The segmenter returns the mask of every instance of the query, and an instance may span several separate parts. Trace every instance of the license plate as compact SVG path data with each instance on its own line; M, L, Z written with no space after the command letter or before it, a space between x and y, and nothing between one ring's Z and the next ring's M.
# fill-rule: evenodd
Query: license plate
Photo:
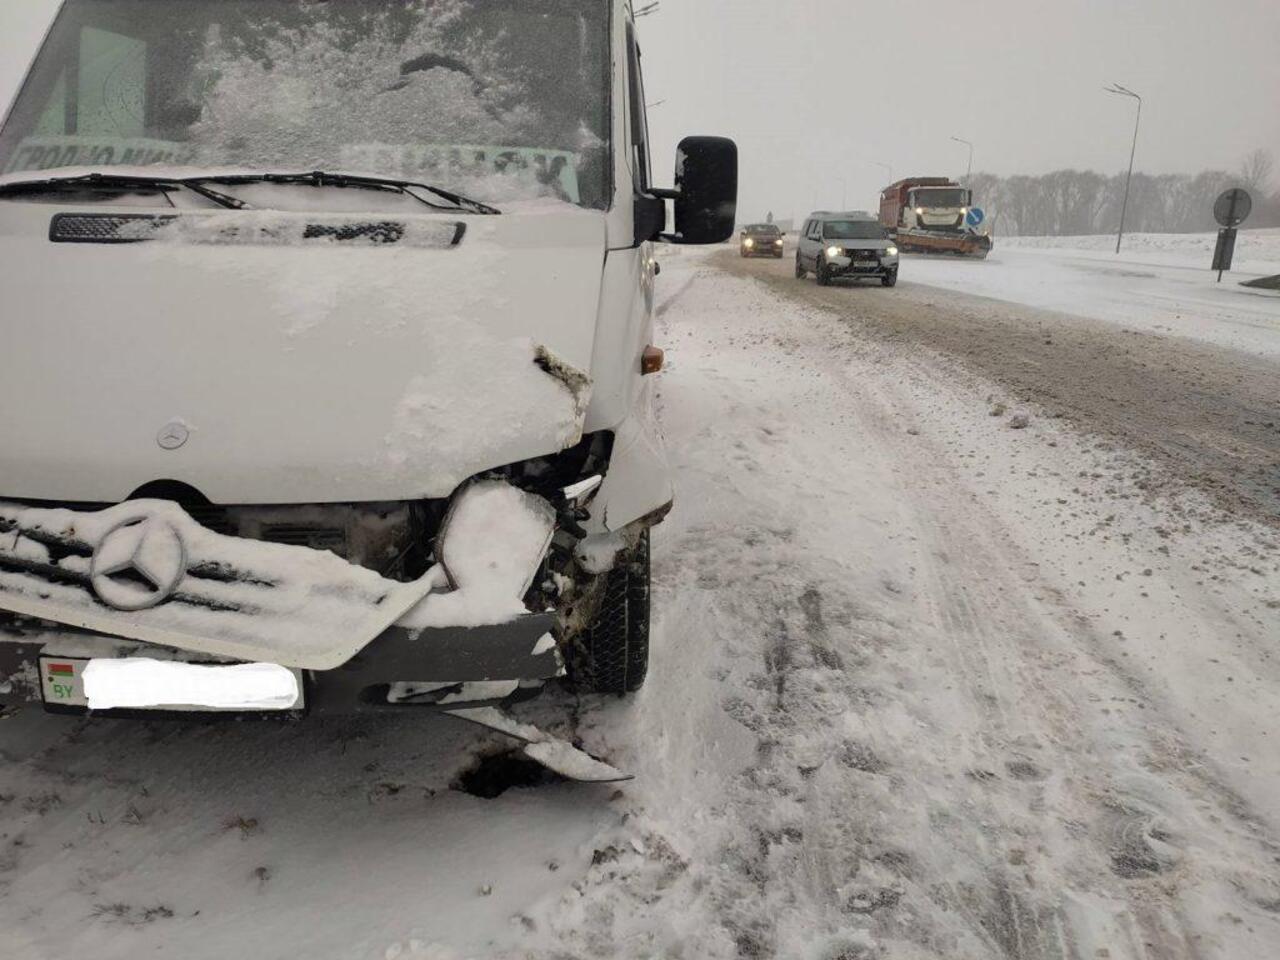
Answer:
M292 674L296 684L296 695L291 702L278 702L266 707L246 689L245 698L237 703L235 697L236 675L223 673L232 665L196 664L168 661L157 661L164 665L162 671L173 677L174 702L168 702L162 690L150 695L151 705L129 703L128 708L166 712L275 712L301 710L305 703L304 685L300 670L278 667L274 669ZM84 670L92 660L84 658L65 658L41 656L39 663L43 699L46 707L66 707L86 709L90 706L84 687ZM196 692L208 683L192 682L213 680L220 689L217 696L206 696ZM103 663L140 665L140 661L101 659Z

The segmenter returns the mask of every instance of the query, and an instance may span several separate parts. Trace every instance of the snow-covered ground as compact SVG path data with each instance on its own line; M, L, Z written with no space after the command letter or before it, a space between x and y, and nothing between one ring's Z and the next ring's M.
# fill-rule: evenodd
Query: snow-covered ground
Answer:
M1115 236L997 238L993 253L984 261L914 256L905 258L900 272L903 279L998 299L1120 323L1135 328L1170 333L1258 353L1280 353L1280 293L1241 286L1240 281L1280 273L1280 229L1240 231L1233 266L1218 284L1216 272L1209 270L1216 237L1212 234L1130 234L1125 237L1120 255L1115 254Z
M866 336L834 315L721 271L701 253L663 252L660 343L668 350L660 405L678 481L677 508L655 536L655 648L650 683L632 700L576 700L557 692L518 710L521 718L583 739L590 750L637 775L623 786L541 785L486 800L452 788L478 755L503 749L500 739L451 720L410 717L193 727L169 723L79 722L27 712L0 724L0 920L6 960L71 956L370 960L490 958L796 958L800 960L1233 960L1280 955L1280 747L1275 740L1280 707L1280 579L1274 530L1223 517L1189 492L1144 496L1136 456L1032 410L1025 429L990 411L1009 398L947 357ZM988 264L910 261L903 269L998 271Z

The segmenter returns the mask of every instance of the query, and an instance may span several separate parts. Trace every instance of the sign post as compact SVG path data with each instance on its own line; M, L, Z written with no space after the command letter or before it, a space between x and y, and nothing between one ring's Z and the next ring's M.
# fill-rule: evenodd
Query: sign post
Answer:
M1217 282L1221 282L1222 273L1231 268L1238 226L1247 218L1251 211L1252 201L1248 192L1240 188L1232 188L1222 193L1214 203L1214 216L1220 227L1210 270L1218 270Z

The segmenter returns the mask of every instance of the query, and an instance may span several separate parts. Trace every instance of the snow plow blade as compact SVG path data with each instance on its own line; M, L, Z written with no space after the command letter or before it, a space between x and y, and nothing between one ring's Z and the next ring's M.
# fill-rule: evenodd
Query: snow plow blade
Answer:
M992 248L992 242L989 236L965 232L912 230L898 230L896 244L902 252L915 253L949 253L984 260Z
M631 780L634 776L622 772L608 764L596 759L564 740L554 737L532 725L519 722L495 707L451 709L445 713L506 735L523 743L522 752L529 758L565 778L573 781L604 783Z

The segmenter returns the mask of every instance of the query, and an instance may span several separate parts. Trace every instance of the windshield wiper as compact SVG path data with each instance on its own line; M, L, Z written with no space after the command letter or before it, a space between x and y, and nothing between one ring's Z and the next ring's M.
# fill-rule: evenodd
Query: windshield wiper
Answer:
M178 188L186 189L213 202L221 207L238 210L250 208L248 203L207 187L198 178L192 179L99 173L95 172L81 175L47 177L0 184L0 195L44 192L70 186L151 188L155 189Z
M475 214L498 215L502 211L484 203L429 184L393 178L339 174L322 171L304 173L265 173L213 175L186 179L182 183L189 185L213 183L228 185L255 183L308 185L318 187L330 187L387 190L406 195L431 208L464 210ZM414 191L426 191L452 205L447 207L429 200Z

